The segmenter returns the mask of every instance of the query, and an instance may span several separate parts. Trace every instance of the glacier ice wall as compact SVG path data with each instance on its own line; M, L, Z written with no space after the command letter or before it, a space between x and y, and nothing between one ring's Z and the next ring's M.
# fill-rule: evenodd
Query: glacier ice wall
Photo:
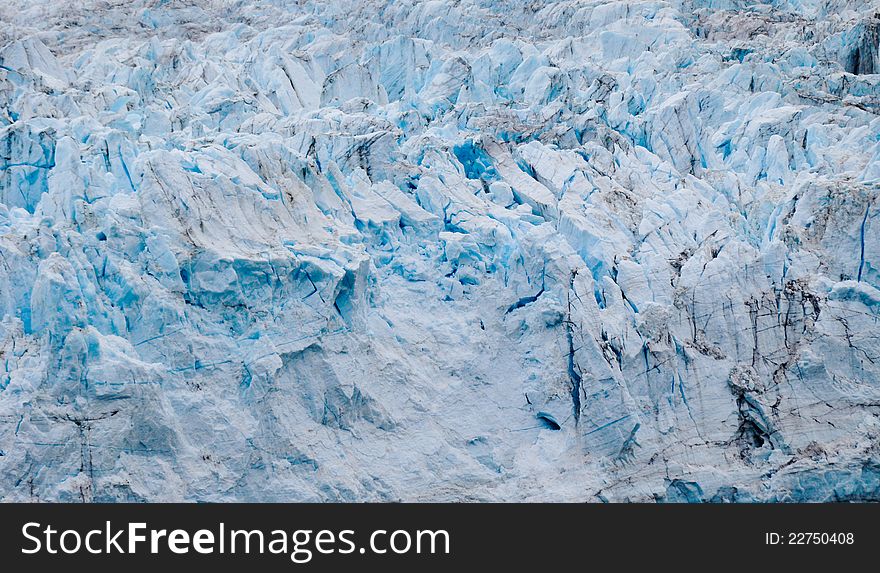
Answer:
M880 77L878 0L570 0L348 1L8 0L0 7L0 495L3 501L330 500L804 501L880 499Z

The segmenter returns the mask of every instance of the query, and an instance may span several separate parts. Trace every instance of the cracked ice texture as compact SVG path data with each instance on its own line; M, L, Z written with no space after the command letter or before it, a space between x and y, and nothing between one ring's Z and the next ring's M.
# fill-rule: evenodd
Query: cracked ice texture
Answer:
M354 2L143 1L45 2L9 0L0 12L0 500L339 500L800 501L880 499L880 202L879 2L853 0L552 2L365 0Z

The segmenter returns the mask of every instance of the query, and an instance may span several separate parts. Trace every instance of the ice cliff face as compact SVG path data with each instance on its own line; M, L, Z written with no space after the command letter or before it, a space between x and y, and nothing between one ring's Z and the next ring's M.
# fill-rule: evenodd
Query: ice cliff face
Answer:
M880 60L878 0L668 0L521 2L517 0L292 2L114 0L69 2L9 0L0 14L0 500L430 500L707 501L880 499Z

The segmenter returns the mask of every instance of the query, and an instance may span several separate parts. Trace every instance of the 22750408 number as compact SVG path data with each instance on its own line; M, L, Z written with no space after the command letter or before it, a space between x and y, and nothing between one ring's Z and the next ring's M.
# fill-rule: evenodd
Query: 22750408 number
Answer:
M852 545L855 543L854 534L851 532L795 532L783 533L767 532L765 535L765 543L768 545Z

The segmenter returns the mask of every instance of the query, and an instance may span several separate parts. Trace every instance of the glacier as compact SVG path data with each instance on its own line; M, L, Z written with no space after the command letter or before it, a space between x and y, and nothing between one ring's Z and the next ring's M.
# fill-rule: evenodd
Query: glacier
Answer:
M358 1L6 0L0 14L0 501L498 501L709 502L880 501L880 0L555 0Z

